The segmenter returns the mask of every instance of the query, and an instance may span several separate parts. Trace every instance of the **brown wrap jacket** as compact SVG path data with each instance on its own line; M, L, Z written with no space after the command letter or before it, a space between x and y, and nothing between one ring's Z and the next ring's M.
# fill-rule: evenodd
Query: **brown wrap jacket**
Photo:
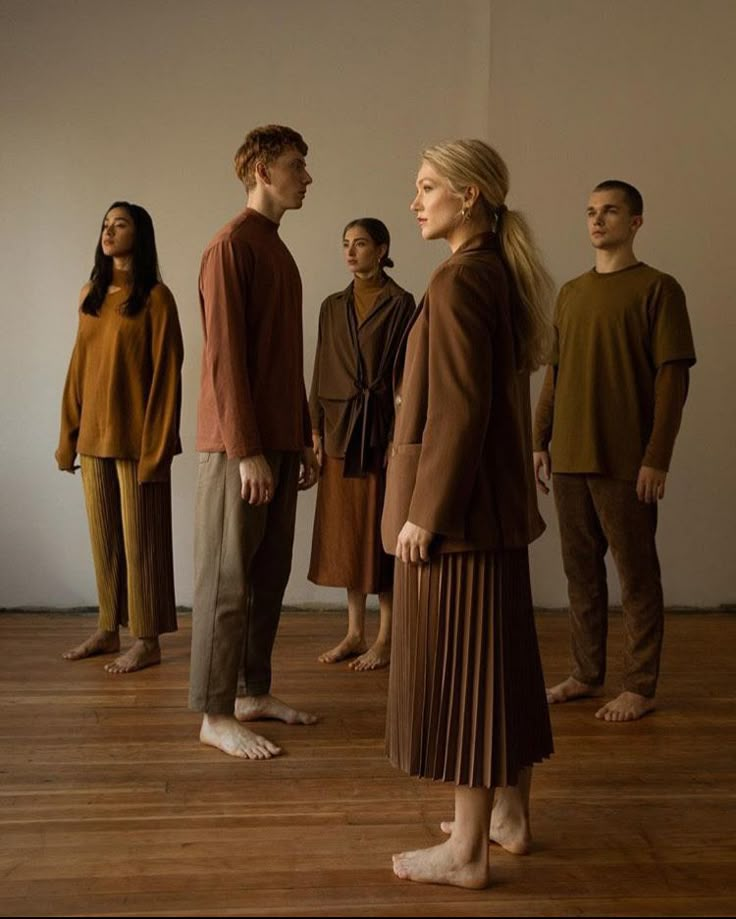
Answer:
M360 323L354 310L352 282L345 290L328 296L320 309L319 330L309 402L312 428L324 436L326 455L336 458L345 458L345 475L361 475L373 466L377 454L381 463L389 442L393 418L392 373L395 356L415 306L413 297L386 275L384 286L370 314Z

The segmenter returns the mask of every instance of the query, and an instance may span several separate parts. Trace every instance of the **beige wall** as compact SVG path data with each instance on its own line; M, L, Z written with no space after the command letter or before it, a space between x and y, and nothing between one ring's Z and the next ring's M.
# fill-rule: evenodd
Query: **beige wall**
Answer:
M660 515L659 542L667 604L705 606L736 602L736 567L732 542L736 514L734 405L736 324L730 268L736 239L734 227L736 136L733 102L736 92L736 60L733 52L736 6L731 0L618 0L612 3L583 1L506 0L492 3L492 90L490 100L490 133L512 166L512 200L528 209L558 283L587 270L593 264L583 221L588 190L601 179L621 177L640 187L645 198L645 223L638 236L637 255L652 265L675 275L687 293L698 359ZM536 602L564 604L564 588L552 501L541 503L550 529L532 549Z
M728 536L733 512L733 413L729 406L733 323L724 270L734 239L728 167L734 162L734 126L725 109L735 81L727 38L736 23L736 7L728 2L550 2L379 0L359 6L325 0L293 0L269 5L243 0L130 0L123 5L91 0L0 0L0 113L3 125L0 248L3 283L0 605L70 606L96 603L79 480L55 472L53 462L60 392L74 335L77 292L88 273L101 213L115 197L139 201L155 216L163 274L178 300L187 347L183 433L186 455L176 460L173 480L178 600L191 603L191 535L195 464L193 448L200 338L195 282L201 250L213 232L243 204L230 156L249 127L272 120L295 125L310 143L309 165L315 180L302 213L286 215L282 231L304 275L307 376L311 366L319 302L348 281L340 260L339 233L347 219L367 212L383 218L392 230L396 279L419 295L444 246L420 242L408 210L418 150L428 142L468 133L488 138L504 153L513 171L512 202L529 211L554 274L560 281L589 267L590 257L581 216L588 186L613 173L641 184L648 206L639 255L680 278L689 295L699 358L662 521L661 545L670 602L700 606L736 600ZM532 550L537 602L561 607L565 601L552 509L546 506L551 529ZM301 498L292 578L286 598L292 602L341 601L339 591L318 591L305 580L314 495Z

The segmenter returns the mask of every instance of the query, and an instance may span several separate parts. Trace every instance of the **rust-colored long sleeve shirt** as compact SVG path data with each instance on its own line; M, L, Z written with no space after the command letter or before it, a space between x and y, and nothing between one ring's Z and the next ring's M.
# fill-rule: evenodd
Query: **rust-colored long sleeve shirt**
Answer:
M77 454L100 457L138 460L138 482L168 481L172 457L182 451L179 433L183 345L175 301L167 287L160 283L152 289L146 306L133 317L119 311L131 292L121 271L112 278L119 289L107 295L97 317L80 312L78 332L63 393L60 437L56 457L60 470L72 470Z
M199 294L204 336L196 447L201 452L226 452L230 459L257 455L267 449L297 451L311 445L311 428L303 376L302 292L299 272L290 252L278 235L278 225L249 207L219 231L203 253L200 275Z

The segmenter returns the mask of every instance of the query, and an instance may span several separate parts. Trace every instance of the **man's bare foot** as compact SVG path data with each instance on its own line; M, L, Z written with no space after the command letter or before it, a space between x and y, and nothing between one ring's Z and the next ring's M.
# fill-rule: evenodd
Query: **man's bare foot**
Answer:
M78 660L97 655L115 653L120 650L120 641L118 631L109 631L97 629L92 635L79 645L63 653L62 657L67 660Z
M112 662L105 665L105 670L109 673L130 673L161 663L161 653L158 639L137 639L130 649Z
M363 655L366 651L367 645L363 636L348 634L339 644L330 650L323 653L319 656L318 661L325 663L336 663L356 655Z
M443 844L425 849L402 853L393 856L393 869L398 878L420 882L443 884L475 889L487 887L489 878L487 846L483 845L478 853L469 853L451 838Z
M242 726L232 715L215 715L205 714L203 720L200 733L200 741L204 744L211 745L232 756L253 760L269 759L280 754L281 748L259 735Z
M656 706L654 698L648 697L628 691L624 691L616 698L609 702L596 712L595 717L608 722L625 722L637 720L654 710Z
M280 720L288 724L303 724L307 725L314 724L318 719L315 715L295 709L269 694L254 696L245 696L236 698L234 716L239 721L256 721L270 719Z
M371 648L349 663L348 667L353 670L358 671L374 670L384 668L388 666L390 662L390 644L376 641Z
M603 687L582 683L571 676L562 682L546 690L546 695L548 704L562 703L580 698L595 697L601 696L603 692Z

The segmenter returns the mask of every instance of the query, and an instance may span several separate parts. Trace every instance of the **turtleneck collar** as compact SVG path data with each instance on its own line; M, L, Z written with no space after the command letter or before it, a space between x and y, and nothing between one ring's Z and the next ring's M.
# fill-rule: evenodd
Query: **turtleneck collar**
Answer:
M265 230L277 233L279 228L279 224L273 221L258 211L250 207L246 207L245 212L249 219L254 221Z
M386 283L387 279L383 272L382 271L370 278L366 279L355 276L353 280L355 290L362 293L369 293L381 290Z

